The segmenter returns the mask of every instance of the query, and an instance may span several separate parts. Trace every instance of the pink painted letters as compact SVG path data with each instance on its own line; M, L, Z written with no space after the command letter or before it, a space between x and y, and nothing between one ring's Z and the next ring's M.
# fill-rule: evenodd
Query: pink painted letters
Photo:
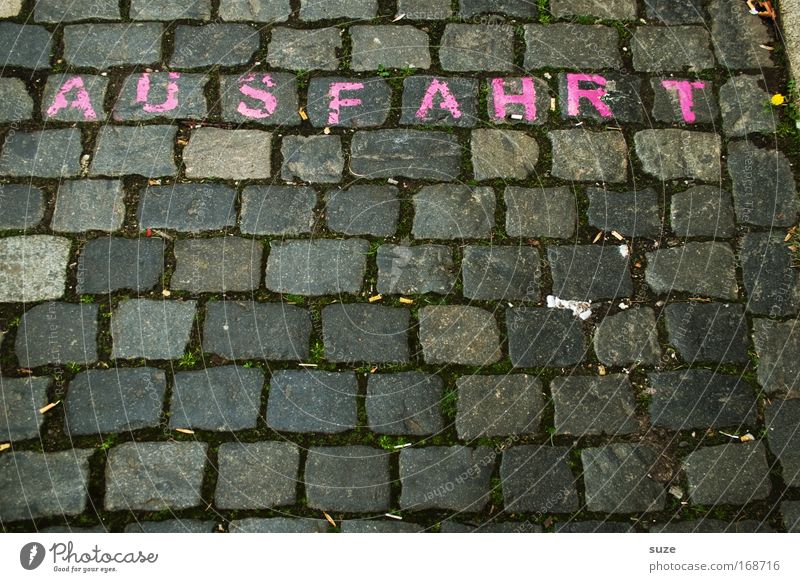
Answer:
M705 82L701 81L675 80L662 80L661 85L668 90L676 90L683 119L687 123L694 123L696 120L696 115L694 111L694 103L693 90L696 89L700 90L706 87Z
M140 77L137 85L136 102L144 104L142 109L148 113L165 113L173 110L178 107L178 95L179 89L176 80L180 78L180 73L172 72L168 73L167 94L165 100L159 104L153 104L148 102L150 90L150 73L144 72Z
M530 122L535 120L537 116L536 103L536 92L533 78L529 77L523 77L520 79L522 86L522 94L510 95L505 92L505 79L501 78L492 79L491 83L493 91L495 118L499 120L505 119L507 115L506 107L510 104L520 104L524 106L525 110L524 119Z
M85 120L89 121L93 121L97 120L97 115L91 104L91 101L83 80L79 75L66 81L59 89L51 105L47 110L47 115L50 117L54 116L60 111L68 107L82 111ZM70 101L67 100L67 95L75 90L75 97Z
M328 95L330 97L328 123L330 125L337 125L340 120L341 107L356 107L362 104L362 100L358 98L341 98L341 91L356 91L364 88L364 84L359 82L335 82L330 84Z
M434 107L434 97L440 96L439 108L448 111L454 119L459 119L462 115L459 103L451 91L447 83L438 79L433 79L429 85L423 97L422 102L416 114L416 119L424 119Z
M587 99L603 118L613 117L613 113L606 103L601 99L608 93L604 88L608 82L603 76L593 74L567 73L567 80L568 116L579 116L580 108L580 99ZM584 82L589 83L593 83L599 87L589 89L584 89L579 85Z
M242 100L238 105L237 110L242 116L253 119L262 119L271 116L276 110L278 103L276 97L269 91L252 86L250 83L254 83L257 79L255 74L248 74L239 79L240 85L239 90L241 94L254 100L260 102L259 107L250 107ZM270 75L264 75L258 80L262 85L268 88L273 88L276 86Z

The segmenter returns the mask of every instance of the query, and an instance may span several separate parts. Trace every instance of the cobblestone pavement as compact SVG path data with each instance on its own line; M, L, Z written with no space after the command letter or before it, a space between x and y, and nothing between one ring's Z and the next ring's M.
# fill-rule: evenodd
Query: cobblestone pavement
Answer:
M793 170L800 148L789 107L769 104L773 93L787 93L786 64L772 23L749 14L743 0L94 0L90 2L0 0L0 381L0 524L6 531L455 532L787 531L800 529L800 354L797 199Z

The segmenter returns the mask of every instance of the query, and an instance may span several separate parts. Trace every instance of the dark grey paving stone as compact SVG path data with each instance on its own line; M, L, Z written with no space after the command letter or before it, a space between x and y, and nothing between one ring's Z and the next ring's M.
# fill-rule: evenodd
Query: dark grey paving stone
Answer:
M177 169L174 159L174 146L177 130L175 126L162 126L154 125L131 127L115 127L106 125L100 130L95 155L90 167L90 174L96 176L109 176L140 175L151 178L177 175Z
M626 20L635 20L637 16L637 6L635 0L552 0L551 7L552 14L557 17L582 16L592 16L603 19Z
M413 130L388 129L373 131L358 131L352 136L350 168L351 172L365 179L389 178L400 176L415 179L424 179L449 181L457 178L460 173L462 150L456 136L442 132Z
M790 487L800 487L800 429L800 399L786 400L773 400L765 409L765 422L769 447L772 453L779 460L782 470L782 477L785 484Z
M202 26L177 25L174 35L174 52L169 65L176 68L192 69L202 67L243 65L248 63L259 48L260 42L258 29L247 24L213 23Z
M447 240L481 238L489 238L494 225L495 207L495 195L493 189L486 187L472 188L466 185L448 184L437 184L423 187L413 198L414 208L414 217L412 235L418 239L442 239Z
M463 512L478 512L488 503L490 490L490 478L496 462L497 453L488 447L471 448L459 446L448 447L430 446L422 448L407 448L401 450L399 464L401 487L400 508L409 511L420 511L428 509L440 509Z
M539 154L539 148L535 139L521 131L516 131L489 129L477 129L472 132L471 145L473 173L476 180L482 181L497 178L523 180L529 177L535 170Z
M759 442L750 444L731 444L699 448L687 455L683 462L683 470L687 476L689 488L689 497L692 503L708 505L725 504L741 505L768 498L772 488L764 444Z
M123 531L126 533L152 533L163 534L180 533L191 534L214 533L217 525L214 521L210 521L190 519L172 519L163 521L145 521L128 524Z
M229 523L229 533L277 533L281 534L302 533L327 533L329 525L327 521L323 520L303 518L243 518L245 519L234 520Z
M131 0L130 11L131 20L157 20L170 21L179 19L204 20L211 20L211 0L186 0L178 2L167 0Z
M474 533L477 528L473 525L468 525L447 519L439 524L440 526L440 533L444 533L449 534Z
M94 0L88 3L80 2L72 2L66 3L59 0L37 0L34 5L34 21L56 24L85 20L108 20L112 21L121 20L121 12L118 0Z
M228 432L255 428L259 414L264 382L264 374L260 369L235 366L211 367L201 371L181 372L175 374L174 384L170 408L171 414L169 424L171 428L191 428L203 430Z
M570 187L540 188L528 188L509 186L505 188L506 222L507 235L514 237L533 238L543 237L568 239L575 235L577 220L577 198L575 193Z
M113 447L108 454L106 469L106 491L104 508L109 511L124 510L158 511L187 509L199 505L202 501L201 490L204 470L206 466L208 444L199 442L132 442Z
M504 247L500 246L466 246L462 262L463 292L465 297L478 300L526 300L538 302L540 298L541 258L538 249L525 246Z
M768 51L761 49L759 45L771 43L772 38L765 21L760 18L752 18L746 5L735 0L712 0L707 9L712 19L711 31L714 47L720 66L727 70L736 69L756 69L771 68L775 66Z
M795 183L790 163L782 152L760 148L748 142L731 142L728 147L728 170L733 184L732 188L737 222L774 228L793 225L797 217L798 207Z
M648 380L654 391L649 408L651 423L655 426L676 430L734 427L744 432L755 427L756 421L757 403L752 386L741 377L715 373L709 370L697 369L680 371L648 374Z
M251 291L259 287L261 278L261 259L263 247L259 242L237 237L218 237L208 239L180 240L175 242L174 250L176 265L170 284L172 289L187 291L191 293Z
M369 429L379 434L424 436L437 434L444 429L444 423L440 409L440 405L443 395L443 383L439 376L413 371L390 374L370 374L367 379L366 410Z
M64 51L64 61L76 67L87 67L99 69L108 69L115 66L128 65L155 65L161 60L161 48L164 25L159 23L92 23L65 26L63 35Z
M236 226L236 210L235 206L236 190L224 184L198 184L180 183L166 186L148 186L141 195L138 210L138 218L140 231L150 228L166 229L194 233L221 229Z
M221 0L219 7L219 15L222 20L231 21L247 21L271 23L276 22L282 22L288 19L292 12L290 0L265 0L255 3L245 0Z
M800 351L800 329L795 319L783 322L770 319L754 318L753 323L753 340L758 361L757 374L758 382L769 395L779 392L788 393L793 396L800 395L800 362L796 356Z
M18 441L38 437L40 427L45 417L37 411L47 403L47 392L51 382L49 377L24 377L22 378L0 378L0 440L7 441Z
M672 78L656 77L650 80L651 86L654 96L652 115L655 120L666 123L677 123L687 125L698 123L713 123L719 118L720 114L714 93L712 82L707 80L677 80Z
M693 302L669 304L663 311L670 343L676 347L683 360L691 364L699 362L720 362L747 363L749 359L748 325L744 317L744 311L741 305L735 304L712 303L702 304Z
M318 135L314 136L285 136L282 141L281 153L283 160L281 175L282 179L288 181L298 180L316 183L335 183L341 181L344 168L344 157L340 136L334 135Z
M700 237L729 238L734 235L735 223L731 194L714 186L694 186L688 190L673 195L671 199L671 226L674 233L680 237Z
M307 101L307 111L311 124L315 127L363 127L380 126L384 124L390 112L392 93L392 89L384 79L376 78L314 77L309 81Z
M399 220L400 206L397 187L392 186L370 185L355 185L346 190L335 190L325 194L325 215L328 228L334 231L349 235L370 235L378 237L384 237L393 236L396 232Z
M341 533L355 533L359 534L372 533L420 533L424 531L423 527L413 523L389 520L368 519L370 520L345 520L341 522Z
M223 509L265 509L280 506L293 505L296 501L297 484L300 464L300 452L298 446L289 442L269 442L241 443L223 443L219 450L218 477L214 497L216 506Z
M306 234L311 232L315 222L314 209L317 202L316 192L312 188L303 187L271 185L267 186L247 186L242 193L240 221L240 229L243 234L280 236Z
M780 506L780 510L783 517L783 523L787 532L793 533L800 532L800 501L783 501Z
M553 164L551 173L554 177L576 181L626 182L628 173L628 147L622 134L614 131L600 132L581 129L549 131L548 136L552 144Z
M559 97L562 104L561 115L563 119L580 119L591 120L602 123L642 123L647 116L642 99L641 79L633 76L614 73L605 73L598 75L571 72L559 74ZM600 105L593 102L594 95L599 96ZM570 98L574 98L574 105L570 103ZM577 97L573 97L574 90Z
M486 523L477 527L474 533L495 533L518 534L543 533L542 527L527 521L525 522L502 522Z
M386 69L396 68L401 69L428 69L431 65L431 60L428 33L412 26L394 25L381 25L377 26L357 25L349 29L352 45L351 68L355 71L374 71L382 67Z
M648 72L681 71L697 72L714 68L716 62L711 47L711 39L708 32L704 27L698 26L673 25L668 27L652 26L640 26L634 33L630 41L634 70Z
M640 513L662 510L665 505L665 495L664 486L652 479L651 474L659 461L659 452L647 445L617 443L595 448L584 449L581 453L586 491L586 505L589 511L597 511L607 513Z
M0 238L0 256L4 257L0 265L0 302L30 302L61 298L65 292L66 282L66 272L69 260L71 241L67 238L44 235L29 235ZM19 277L20 272L25 272L25 277Z
M299 107L296 76L290 73L270 72L268 73L248 73L241 75L220 75L220 100L222 120L236 124L247 123L262 125L296 126L302 122L298 112Z
M270 385L266 422L269 427L278 431L334 434L348 431L355 428L357 423L357 408L356 399L358 387L355 375L351 373L338 373L308 370L284 370L273 373Z
M514 26L497 24L491 26L472 24L448 23L445 28L441 41L439 56L442 68L448 71L464 72L469 71L510 71L514 69Z
M360 291L366 267L366 258L369 248L368 242L361 239L333 240L317 239L319 240L271 241L271 249L266 270L266 287L274 292L314 296L333 294L354 294Z
M377 15L378 5L377 0L301 0L299 16L302 21L314 21L345 18L349 21L360 20L368 20L373 18Z
M645 6L647 18L669 25L680 24L703 24L705 20L704 0L645 0Z
M473 127L478 119L477 108L479 80L459 77L412 76L404 79L400 123L409 124L440 125L458 127Z
M69 180L60 183L56 199L55 208L51 223L52 230L59 232L84 232L94 230L112 232L121 228L125 217L124 195L122 182L118 180Z
M517 367L560 367L571 366L580 362L584 359L587 347L581 321L565 311L536 308L515 308L507 310L507 324L509 344L509 354L512 364Z
M675 129L648 129L637 132L634 138L636 151L645 172L665 181L687 178L714 183L719 183L721 172L721 138L717 134Z
M337 53L342 50L342 42L341 31L334 27L311 30L299 30L282 27L277 27L272 30L268 51L267 62L273 67L294 70L337 70L340 63Z
M109 533L104 525L93 526L89 527L78 527L66 525L67 526L53 526L39 529L38 533L47 533L70 534L74 533L79 534L88 533Z
M763 76L745 75L733 76L720 88L719 97L724 131L727 136L741 137L751 133L775 134L776 129L776 117L773 110L764 107L770 100L771 95L761 86L765 84Z
M769 233L751 233L743 235L739 254L743 276L743 280L748 299L746 307L750 313L775 317L795 315L800 307L800 275L795 267L795 255L786 245L783 234L773 235Z
M326 359L331 362L351 363L358 362L385 363L404 363L410 361L409 335L410 325L410 313L409 309L360 304L334 304L322 308L322 328Z
M355 513L385 511L390 508L390 490L389 453L381 449L376 449L364 446L339 446L335 447L313 447L309 449L308 456L305 467L304 478L309 507L322 510Z
M537 77L528 76L524 77L507 77L492 79L489 83L489 94L487 98L487 115L491 121L514 125L541 125L548 121L552 92L547 82Z
M598 323L594 337L594 350L599 360L604 364L610 366L627 366L637 363L647 366L654 366L659 364L661 356L655 317L653 310L647 306L623 311L613 315L607 315Z
M80 294L104 294L123 289L144 292L153 288L160 282L164 267L165 241L158 237L130 239L115 237L102 237L88 241L80 254L78 262L78 275L76 291Z
M652 533L753 533L773 532L774 530L768 525L755 520L744 520L730 523L720 520L704 518L702 519L670 523L663 525L657 525L648 530Z
M2 184L0 188L0 229L27 229L37 227L43 218L45 205L44 192L39 188L25 184Z
M633 389L626 374L610 374L605 376L583 376L559 377L551 380L551 390L555 408L555 429L557 434L580 436L605 434L617 436L637 432L638 422L635 415L635 405Z
M143 299L122 300L111 316L111 333L113 341L112 358L127 359L142 358L154 360L178 359L182 356L188 343L195 315L196 301L163 301Z
M657 294L688 293L704 296L735 300L738 295L738 287L735 274L735 258L729 245L717 242L689 242L682 246L646 253L647 264L645 274L645 280L652 290ZM701 279L697 277L697 273L705 273Z
M2 78L0 81L0 123L19 121L32 119L33 115L33 100L28 92L25 84L22 79L12 78Z
M109 78L98 75L80 75L64 74L48 76L45 86L42 104L42 114L45 119L69 122L89 122L102 121L107 118L104 105Z
M554 513L566 513L576 511L579 507L576 479L566 461L570 450L566 447L524 445L509 448L503 452L500 474L502 486L505 512Z
M397 16L404 14L406 19L415 20L436 20L450 18L453 14L452 3L448 0L397 0Z
M635 533L634 527L629 523L609 521L595 521L582 521L576 522L572 521L557 523L555 525L555 533L574 533L578 534L597 533Z
M544 406L544 400L541 383L538 378L524 374L509 374L500 376L483 375L463 376L457 380L458 394L455 426L459 439L467 441L488 437L534 434L539 433Z
M308 358L310 336L312 327L310 314L306 309L281 303L238 302L230 301L210 301L206 305L203 333L203 351L219 355L231 360L260 359L274 361L301 361Z
M97 361L98 305L47 302L36 306L25 312L21 318L15 344L15 351L21 367L32 368L47 364L64 364L72 362L82 364L90 364Z
M206 127L193 130L189 142L182 153L187 179L204 179L208 178L230 180L265 180L271 176L272 134L261 130L243 129L225 129Z
M588 219L590 225L607 232L615 231L625 236L658 239L662 230L661 208L662 204L659 195L651 188L626 192L612 192L605 189L595 188L587 188L587 194L589 198Z
M5 523L23 520L27 521L48 516L67 516L80 514L86 509L88 496L89 466L88 460L94 450L75 448L63 452L41 453L30 451L7 452L0 456L0 487L4 493L0 501L0 519Z
M141 121L155 119L204 119L208 113L204 92L205 86L209 79L206 75L159 72L146 72L126 77L112 112L113 119L117 121ZM141 89L145 88L144 97L140 97ZM174 94L174 101L169 98Z
M12 22L0 22L0 61L6 67L19 67L29 69L49 69L52 49L52 40L50 32L44 26L32 25L23 25Z
M547 68L566 68L581 71L604 69L622 70L622 61L619 48L619 34L614 28L600 25L584 25L564 23L546 25L532 24L523 26L526 48L523 67L527 70Z
M501 13L508 16L524 18L537 18L537 2L533 0L459 0L459 16L466 19L482 14L491 14Z
M453 261L451 248L443 245L427 245L411 246L384 244L378 248L377 255L378 278L376 289L380 294L415 294L436 293L442 295L448 294L455 284L457 274Z
M35 178L61 178L74 177L80 175L80 160L83 151L80 130L76 128L70 129L52 129L40 131L20 131L15 133L13 139L6 139L0 157L0 174L8 177Z
M422 346L425 362L429 364L442 364L449 363L478 366L489 365L501 359L502 355L500 344L499 329L492 313L476 307L452 305L426 306L419 311L419 340Z
M88 370L80 373L69 383L65 405L65 432L70 435L104 434L123 432L159 426L166 387L166 377L164 371L148 367L122 368L106 370Z
M552 246L548 247L548 258L553 279L553 294L566 300L589 301L631 296L633 292L632 280L630 274L628 249L626 245L609 245L600 246L592 245Z

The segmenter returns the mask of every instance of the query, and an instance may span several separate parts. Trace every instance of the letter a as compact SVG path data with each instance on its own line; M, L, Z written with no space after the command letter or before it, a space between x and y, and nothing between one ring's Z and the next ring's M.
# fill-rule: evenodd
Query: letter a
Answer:
M93 121L97 120L97 115L91 104L91 101L83 80L79 75L66 81L59 89L51 105L46 112L48 117L53 117L60 111L68 107L82 111L85 120L89 121ZM67 96L71 91L76 91L75 97L71 102L67 100Z
M454 119L459 119L462 115L459 104L446 82L437 79L433 79L427 89L419 109L416 113L416 118L421 120L425 118L434 106L433 99L438 94L441 98L439 108L448 111Z

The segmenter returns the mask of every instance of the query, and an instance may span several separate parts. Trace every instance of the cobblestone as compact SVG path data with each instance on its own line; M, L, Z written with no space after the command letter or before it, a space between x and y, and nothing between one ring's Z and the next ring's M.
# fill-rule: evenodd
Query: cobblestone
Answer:
M643 307L620 312L615 315L607 315L597 326L594 338L594 350L599 360L607 366L628 366L635 363L651 366L657 365L660 361L661 355L661 350L659 346L655 315L652 309L648 307Z
M460 440L469 441L481 438L533 434L539 433L544 404L541 382L537 378L523 374L500 376L488 376L478 375L463 377L457 380L458 394L456 421L456 430Z
M142 292L152 289L160 282L164 269L165 242L159 238L145 238L131 239L116 237L102 237L87 242L79 257L78 266L78 282L75 290L81 294L105 294L124 289Z
M575 234L577 219L577 199L574 191L568 187L544 188L526 188L509 186L505 189L506 221L506 231L509 236L518 237L540 237L569 239Z
M344 158L340 136L288 136L283 138L281 151L283 159L281 178L287 181L298 180L316 183L336 183L341 180L344 167Z
M432 76L412 76L404 79L400 124L419 125L437 125L459 127L474 127L479 120L477 111L479 80L464 78L443 78Z
M711 33L714 43L714 49L721 67L727 70L740 69L762 69L775 67L768 52L760 49L759 45L769 43L771 38L764 22L759 18L754 19L736 0L712 0L708 7L708 12L711 16Z
M178 443L132 442L113 447L109 452L106 470L106 486L105 509L110 511L121 510L139 510L152 511L185 509L200 505L202 479L207 460L208 444L197 442Z
M444 296L451 291L456 281L456 270L453 262L452 251L449 247L440 245L430 245L408 246L383 244L377 250L378 279L376 289L380 294L415 294L436 293Z
M634 137L636 150L645 172L665 181L689 178L709 182L719 182L721 171L720 155L721 149L720 135L675 129L656 129L638 131Z
M464 296L476 300L525 300L536 301L540 300L541 258L538 249L522 246L507 247L501 246L466 246L464 250L462 265L463 291Z
M237 237L217 237L208 239L186 240L176 241L174 249L176 262L176 267L170 282L171 289L187 291L193 293L251 291L259 287L261 278L261 259L263 247L259 242Z
M273 374L270 386L266 422L270 428L280 431L300 433L307 432L326 434L342 433L355 428L358 421L356 399L358 386L355 375L351 373L337 373L317 371L303 371L281 370Z
M732 250L727 244L716 242L689 242L683 246L646 253L647 263L645 274L646 281L653 291L659 294L679 292L691 293L704 296L735 300L739 294L735 274L735 260ZM703 279L697 278L697 273L704 273Z
M443 382L438 376L419 372L403 372L392 374L372 374L367 377L366 409L369 428L379 434L424 436L437 434L444 429L444 423L439 408L443 393Z
M565 447L528 445L513 447L503 452L500 475L505 503L505 510L511 512L567 513L578 510L579 504L575 478L567 462L569 449Z
M721 108L724 132L728 135L740 137L752 133L774 134L776 129L775 124L775 116L771 110L765 109L764 104L770 101L770 95L760 86L763 81L763 77L748 75L740 75L731 78L720 89L719 97Z
M47 302L34 307L23 314L16 339L15 350L20 364L27 369L47 364L64 364L71 362L82 364L91 364L98 360L96 341L98 333L98 305L82 305L58 302Z
M225 443L220 446L219 455L219 473L215 493L215 504L222 509L264 509L282 506L293 505L296 501L297 482L300 463L300 453L296 444L283 442L258 442L256 443Z
M51 299L57 299L63 296L66 285L66 273L70 250L70 241L66 238L43 235L21 237L8 237L0 240L0 256L4 257L0 265L0 303L21 302L25 303ZM25 277L18 276L24 271Z
M702 0L645 0L646 14L648 18L653 19L668 25L677 24L703 24L705 21L705 12Z
M106 120L107 116L104 110L104 104L108 83L107 77L96 75L66 75L54 75L47 78L43 98L43 116L47 119L68 122L92 122L100 120Z
M239 124L247 123L269 126L294 126L300 124L297 82L296 77L289 73L272 72L268 74L220 75L220 102L223 121Z
M330 294L354 294L360 291L366 267L367 241L361 239L333 240L321 240L271 241L271 248L266 270L266 287L274 292L314 296Z
M19 67L29 69L49 69L53 45L50 32L44 26L32 25L22 25L11 22L0 22L0 61L6 67Z
M113 346L111 357L115 359L127 359L142 358L154 360L181 358L188 343L196 308L196 301L161 301L145 299L129 299L121 302L111 317L111 331Z
M590 301L632 296L633 290L629 267L628 250L627 246L611 245L600 246L576 245L571 247L563 246L551 246L548 250L548 259L553 279L553 294L567 300Z
M409 130L380 130L378 131L360 131L355 133L352 139L350 169L353 174L366 179L391 178L402 176L414 179L453 180L459 175L461 162L461 148L455 136L440 132Z
M571 73L561 73L559 77L559 99L568 106L560 111L563 119L580 119L591 120L603 123L642 123L647 113L641 100L641 79L633 76L606 72L602 75L591 75Z
M713 505L720 504L743 504L764 499L770 494L772 488L764 445L760 442L751 444L732 444L698 448L684 458L683 467L688 479L689 489L689 497L693 503Z
M562 367L575 365L584 359L586 351L586 340L580 321L565 311L555 311L539 308L514 308L507 311L507 322L510 360L515 367Z
M733 207L730 193L713 186L695 186L685 191L674 194L671 199L671 228L678 237L710 237L722 239L733 237L735 227Z
M581 71L605 69L622 69L622 60L618 46L619 40L617 31L610 27L599 25L585 25L561 23L547 25L535 24L525 25L524 32L526 47L523 66L527 70L535 70L545 68L567 68Z
M387 307L375 305L348 305L340 304L326 306L322 311L323 336L326 360L334 362L404 363L410 361L409 339L410 313L408 309Z
M342 49L341 32L334 27L314 30L298 30L281 27L277 27L272 30L267 59L268 63L273 67L297 70L336 70L339 65L339 59L336 53Z
M426 306L419 311L420 326L419 337L426 363L433 364L452 363L466 365L482 366L492 364L502 358L498 326L492 314L477 307L461 306L442 306Z
M245 519L232 520L229 525L229 533L277 533L281 534L294 533L325 533L328 529L328 522L324 520L304 518L243 518Z
M595 435L599 434L616 435L629 434L636 431L638 426L635 416L635 404L632 386L625 374L610 374L603 377L584 376L560 377L551 381L551 390L555 408L555 429L557 434L567 434L575 436Z
M64 60L73 66L100 69L108 69L115 66L130 65L150 65L158 63L161 57L161 38L165 27L158 23L110 23L108 24L78 24L65 26L63 34L64 52Z
M459 0L460 9L458 14L463 18L470 18L481 14L492 13L502 13L508 16L523 18L535 18L537 15L537 4L531 0Z
M161 228L183 232L196 233L234 227L236 220L236 211L235 207L236 191L228 186L220 184L195 184L180 183L167 186L148 186L140 197L138 212L139 227L143 230L150 228Z
M178 25L175 30L174 43L174 52L169 65L176 68L191 69L209 66L231 66L247 64L258 49L260 44L258 30L246 24L212 23L201 26Z
M166 389L166 374L161 370L148 367L122 368L106 370L88 370L80 373L70 382L65 403L65 432L71 435L100 434L116 433L158 426Z
M271 133L255 130L227 130L212 128L201 128L193 132L189 142L182 153L187 178L194 179L213 178L227 180L251 180L268 179L271 174Z
M355 533L359 534L370 533L421 533L424 529L417 524L405 522L400 522L385 520L370 519L368 520L344 520L341 524L341 533Z
M311 124L315 127L337 126L342 127L363 127L380 126L384 124L390 112L392 95L391 87L382 78L360 79L340 77L315 77L310 80L308 89L307 110Z
M310 21L335 19L360 20L368 20L374 18L377 14L378 5L377 0L301 0L299 16L301 20Z
M390 506L390 489L389 454L385 451L364 446L343 446L339 447L314 447L309 450L304 476L309 506L321 510L350 512L363 512L386 511Z
M204 90L209 78L204 75L157 72L128 76L123 84L119 98L114 105L113 118L118 121L141 121L155 119L189 119L202 120L208 115Z
M710 81L692 81L678 80L671 78L652 78L650 82L654 96L652 114L656 121L689 125L700 123L712 123L719 119L720 112L714 96L714 84ZM690 95L691 105L687 99Z
M72 180L62 182L59 187L51 227L55 232L83 232L95 230L110 232L118 230L123 224L125 212L124 194L121 182L112 180Z
M16 121L28 120L32 118L34 105L33 100L27 90L25 84L21 79L11 78L2 78L0 81L0 123L4 123Z
M255 3L248 0L221 0L219 7L219 15L222 20L231 21L250 21L267 23L280 22L286 21L292 13L290 0L261 0Z
M47 392L52 380L46 377L29 377L25 378L2 378L0 385L0 440L14 442L38 437L44 416L37 411L47 403Z
M553 160L552 175L565 180L581 181L626 182L628 173L628 148L623 135L617 132L607 132L603 133L579 129L550 131L548 135L552 144Z
M800 395L800 363L794 355L800 347L800 329L796 329L798 324L796 320L782 322L769 319L755 318L753 322L753 340L759 364L757 371L758 381L768 394L774 394L778 392L785 392L792 396Z
M506 25L495 25L491 27L480 25L449 23L446 27L443 34L439 51L439 56L442 67L448 71L510 71L514 69L514 27Z
M150 522L146 521L128 524L125 528L124 533L158 533L162 534L177 533L187 533L191 534L206 533L213 533L217 524L213 521L186 519L175 519L155 522Z
M106 125L100 130L95 155L90 168L90 174L97 176L110 176L139 175L151 178L176 175L177 169L173 156L173 149L177 131L176 127L155 125L132 127L117 127Z
M392 68L401 69L405 68L428 69L431 65L431 59L429 45L429 37L427 33L412 26L372 26L358 25L350 28L350 34L352 42L352 57L351 68L355 71L374 71L382 67L387 69Z
M625 20L635 20L637 16L637 8L635 0L553 0L551 9L553 15L557 17L578 16L593 16L604 19Z
M480 181L496 178L523 180L534 172L539 156L539 149L536 140L522 132L517 131L477 129L472 132L471 147L473 171L475 178Z
M472 188L460 185L441 184L423 187L413 198L415 212L412 233L416 239L442 239L446 240L488 238L494 225L495 205L495 194L491 188L483 187Z
M396 233L400 214L400 205L397 188L390 186L357 185L345 190L339 190L326 193L325 201L325 215L328 228L334 231L349 235L369 235L379 237L385 237L392 236Z
M645 26L638 28L630 41L634 69L647 72L680 71L698 72L713 68L716 64L708 32L701 26L690 26L674 25L669 27Z
M663 207L659 195L651 188L628 192L611 192L607 190L598 188L587 188L587 194L589 198L588 218L589 224L608 233L615 231L627 237L658 239L662 229L661 208Z
M144 20L169 21L181 19L204 20L211 20L211 0L187 0L180 2L165 0L131 0L130 14L132 20Z
M778 459L782 468L782 477L787 486L794 487L800 486L800 435L798 435L797 427L800 420L800 399L792 400L775 400L765 409L765 424L767 428L767 436L770 450Z
M684 361L690 364L701 362L728 362L744 364L749 361L748 327L742 306L734 304L712 303L675 303L667 306L664 311L665 320L670 343L676 347L678 352Z
M0 174L11 177L32 178L61 178L74 177L80 175L80 161L82 150L80 130L75 129L52 129L40 131L17 132L12 139L6 139L0 158Z
M41 222L44 215L44 205L45 199L43 191L39 188L29 185L13 184L0 185L0 229L33 229Z
M243 234L262 235L276 235L280 236L306 234L311 232L315 222L314 210L317 203L316 191L308 187L280 186L249 186L243 190L240 219L240 229Z
M765 233L747 233L742 239L740 253L739 252L744 285L748 298L746 307L749 312L760 315L768 315L772 317L794 315L800 307L800 277L794 267L795 256L787 247L782 235L776 236Z
M664 487L652 478L651 473L659 460L659 452L647 445L627 444L620 443L585 449L581 452L586 490L586 506L589 511L598 511L610 513L639 513L663 510L665 504L665 494Z

